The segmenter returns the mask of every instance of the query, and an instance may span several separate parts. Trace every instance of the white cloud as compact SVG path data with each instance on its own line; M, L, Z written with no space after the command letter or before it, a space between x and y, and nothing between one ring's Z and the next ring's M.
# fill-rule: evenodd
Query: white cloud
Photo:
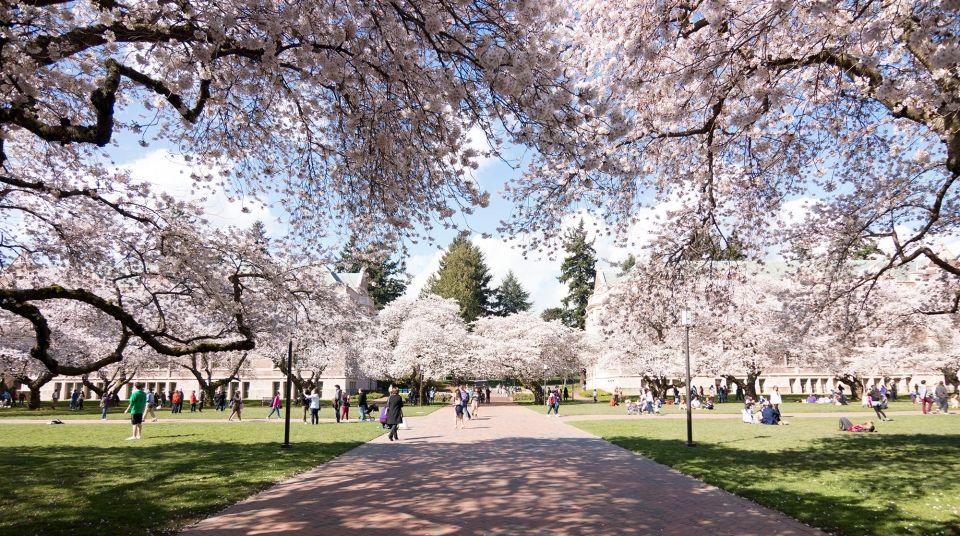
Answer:
M407 271L414 276L407 287L404 297L416 299L425 285L428 278L438 270L441 258L443 255L444 251L436 251L428 254L413 255L408 258L406 262Z
M269 234L275 236L284 232L284 226L271 211L269 207L258 201L247 199L238 199L233 201L222 191L218 189L211 190L205 187L199 187L191 177L191 173L196 170L183 156L173 154L166 150L156 150L122 166L137 180L150 183L156 192L165 192L179 199L200 201L211 224L218 227L225 227L231 225L238 227L248 227L258 220L264 223Z

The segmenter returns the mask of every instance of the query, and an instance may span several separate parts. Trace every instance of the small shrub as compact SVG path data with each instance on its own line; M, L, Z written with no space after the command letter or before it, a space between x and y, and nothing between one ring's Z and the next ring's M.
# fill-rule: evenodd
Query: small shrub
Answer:
M534 396L532 392L526 391L521 391L513 395L513 400L516 402L531 402L534 400Z

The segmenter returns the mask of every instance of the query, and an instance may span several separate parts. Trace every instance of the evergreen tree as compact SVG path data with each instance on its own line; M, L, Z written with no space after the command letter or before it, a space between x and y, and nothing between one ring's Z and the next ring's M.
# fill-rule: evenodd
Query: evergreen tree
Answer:
M481 251L466 238L465 234L460 234L453 241L441 259L438 271L430 277L424 289L425 293L456 299L460 305L461 317L467 322L471 322L490 313L490 297L492 293L489 284L492 278Z
M550 321L559 320L564 323L567 324L566 316L566 312L563 308L559 307L554 307L552 308L548 308L542 311L541 318L546 321Z
M636 257L631 253L620 265L620 274L623 275L627 274L636 264Z
M738 233L734 230L728 237L723 238L715 231L694 231L691 237L691 243L684 253L683 258L687 260L734 261L741 261L746 259L746 245L739 237Z
M581 219L577 228L568 231L564 237L564 245L567 255L561 266L561 274L557 279L568 286L568 295L561 301L566 311L565 321L569 326L584 329L585 323L587 301L593 292L596 275L596 256L592 241L587 240L584 221Z
M523 289L522 285L511 270L505 277L496 291L492 311L496 316L508 316L515 313L530 310L532 303L529 301L530 297L529 293Z
M355 273L365 268L367 272L367 292L375 306L379 310L389 303L403 295L406 290L407 284L405 263L403 259L386 258L376 262L376 256L362 253L353 239L343 248L340 258L334 269L339 272Z

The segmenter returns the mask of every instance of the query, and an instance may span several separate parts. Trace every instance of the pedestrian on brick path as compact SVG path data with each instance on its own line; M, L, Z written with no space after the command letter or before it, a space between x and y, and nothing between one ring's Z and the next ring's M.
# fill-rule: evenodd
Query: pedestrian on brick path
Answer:
M231 403L232 411L229 417L228 416L228 421L232 421L233 417L236 416L238 421L242 422L242 415L241 415L243 403L240 390L237 390L233 398Z
M191 391L190 400L190 411L191 413L196 412L197 408L198 399L195 391Z
M473 417L477 417L479 410L480 388L475 388L471 397L470 404L471 402L471 412Z
M455 429L463 429L464 425L464 421L463 419L464 413L463 402L460 393L460 388L455 389L451 398L451 402L455 411Z
M486 403L488 403L488 405L491 401L491 389L487 385L485 389L486 397Z
M402 397L398 393L398 389L394 386L390 391L390 396L387 402L387 420L386 424L391 428L388 437L390 441L399 440L397 433L398 427L403 419L402 409L403 405Z
M940 381L934 390L934 393L939 412L943 414L948 414L948 395L947 390L945 386L944 381Z
M547 407L548 405L547 415L548 417L552 411L557 411L558 407L555 406L556 402L556 395L552 389L549 393L547 400ZM558 412L557 415L558 417Z
M278 419L281 419L280 408L282 407L282 403L279 390L277 391L272 401L271 406L271 410L268 414L267 419L268 421L275 412Z
M311 424L319 424L320 396L317 389L314 389L312 393L309 398L309 407L311 415Z
M132 434L127 440L137 440L141 439L141 435L144 412L146 405L146 396L143 390L143 383L138 382L134 385L136 389L130 397L128 408L124 411L131 414Z
M461 399L462 404L462 408L468 420L472 420L472 416L469 410L469 394L465 385L461 385L457 394Z

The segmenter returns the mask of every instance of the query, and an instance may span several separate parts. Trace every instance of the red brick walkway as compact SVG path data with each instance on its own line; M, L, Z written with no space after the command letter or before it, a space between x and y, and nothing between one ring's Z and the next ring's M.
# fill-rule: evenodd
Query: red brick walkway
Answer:
M482 407L479 419L469 422L466 430L454 431L453 409L444 409L427 416L411 419L413 429L400 432L401 442L391 444L384 435L317 468L275 486L185 530L185 535L348 534L618 534L805 535L821 533L785 516L681 474L544 415L506 404Z

